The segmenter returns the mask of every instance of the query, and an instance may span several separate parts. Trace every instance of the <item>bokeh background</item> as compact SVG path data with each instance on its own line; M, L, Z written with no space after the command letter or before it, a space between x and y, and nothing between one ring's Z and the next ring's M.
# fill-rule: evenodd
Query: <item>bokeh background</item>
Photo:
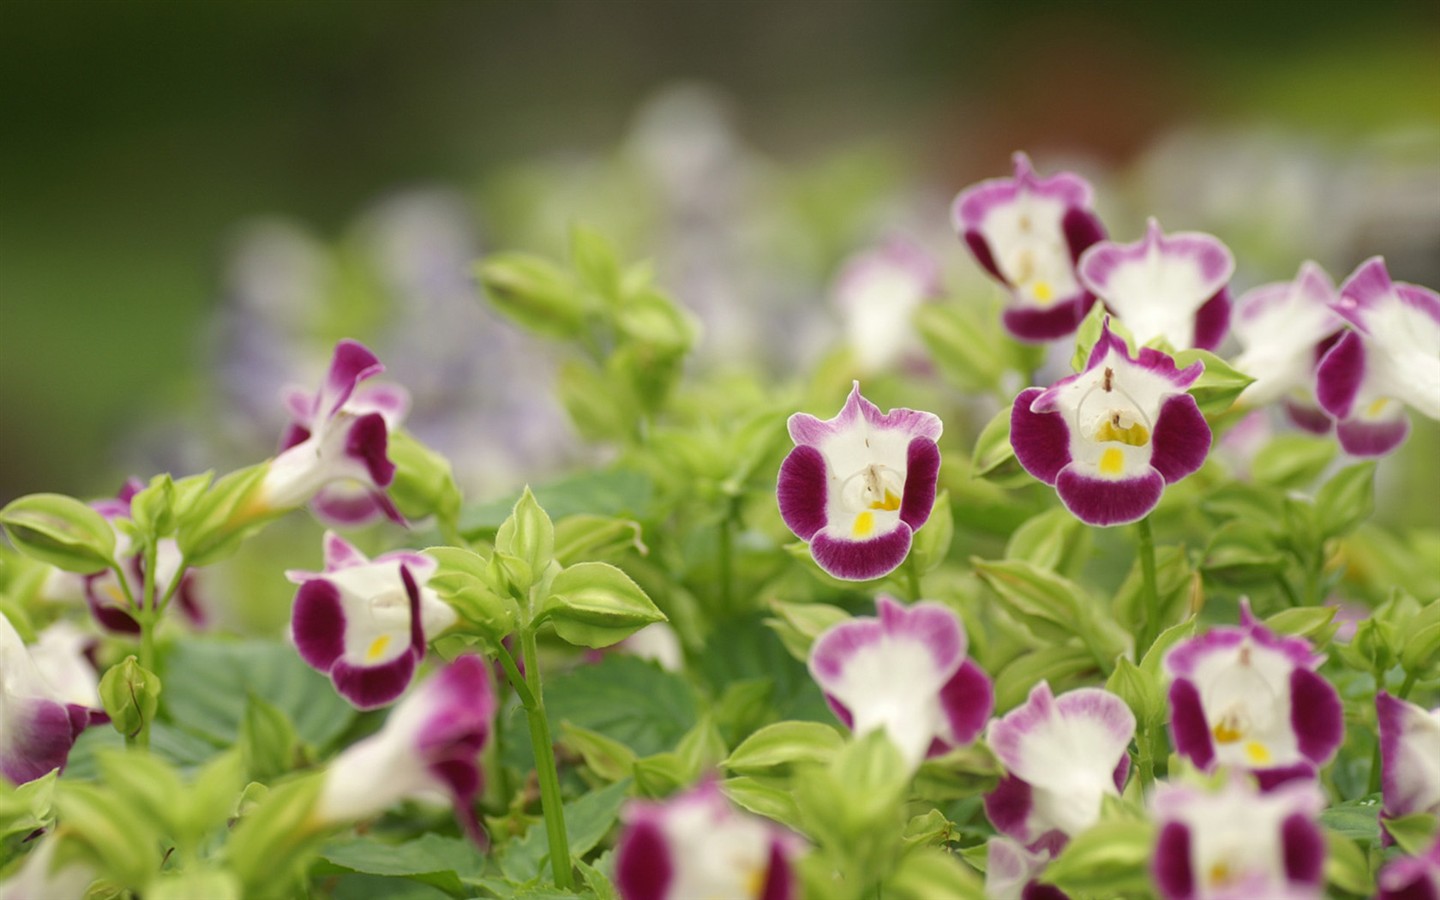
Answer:
M1288 277L1309 256L1340 278L1369 254L1385 253L1395 278L1440 287L1440 3L1423 2L855 2L851 0L488 0L484 2L13 2L0 12L0 502L41 489L91 496L111 493L124 475L238 465L268 455L279 432L274 388L321 365L328 342L350 330L379 343L394 375L417 391L416 433L450 451L482 492L513 480L518 459L555 466L539 376L518 365L534 354L477 303L466 260L491 248L562 251L568 224L583 219L614 236L629 257L657 256L665 282L706 320L712 358L753 354L780 374L826 340L825 288L841 258L888 229L916 231L962 279L972 266L947 230L945 202L972 180L1008 173L1010 152L1024 148L1046 169L1069 164L1096 180L1112 235L1132 241L1151 211L1168 227L1214 230L1242 256L1237 288ZM778 321L810 322L783 330L789 347L763 347ZM1435 451L1434 429L1417 429L1418 453ZM1433 495L1411 505L1433 519ZM494 424L535 420L532 431Z

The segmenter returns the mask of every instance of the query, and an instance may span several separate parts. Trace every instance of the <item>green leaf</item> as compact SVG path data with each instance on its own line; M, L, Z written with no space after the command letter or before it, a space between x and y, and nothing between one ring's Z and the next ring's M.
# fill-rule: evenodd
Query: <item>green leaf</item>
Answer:
M1087 648L1071 643L1044 646L1021 654L1001 668L995 679L996 711L1007 711L1024 702L1030 690L1042 680L1048 681L1057 694L1090 679L1100 671L1094 654Z
M915 796L938 803L977 796L994 789L1004 771L994 755L981 741L923 760L914 780L913 789Z
M1405 853L1414 856L1420 856L1434 843L1437 835L1437 816L1431 813L1414 813L1410 815L1383 820L1384 830L1391 835Z
M209 565L233 554L246 539L270 521L289 511L270 507L260 495L260 489L270 464L265 462L229 473L213 483L178 517L176 539L184 559L192 568Z
M564 362L559 369L556 386L561 402L574 425L585 439L601 442L619 442L631 435L640 414L640 401L628 385L611 376L609 371L585 360L571 359Z
M963 389L988 392L998 390L1010 362L1006 353L1006 342L1000 338L998 325L989 315L971 305L953 304L928 304L915 311L912 323L943 375L952 383Z
M1428 625L1409 634L1406 638L1400 653L1400 661L1407 673L1413 673L1418 677L1432 677L1440 668L1440 623Z
M1308 487L1321 475L1335 457L1338 447L1333 437L1304 434L1282 434L1271 437L1265 446L1257 452L1251 466L1251 476L1255 481L1288 490L1298 490Z
M23 784L13 785L6 779L0 778L0 842L14 834L28 834L33 831L51 826L54 821L54 793L59 770L54 769L44 775Z
M240 726L239 744L245 769L252 780L267 782L288 771L298 763L299 739L292 724L284 712L261 697L250 694Z
M851 618L849 613L839 607L813 603L790 603L776 600L769 604L779 618L763 620L765 624L777 633L788 652L802 663L808 659L810 645L823 631L833 625Z
M665 616L635 582L621 570L607 563L585 562L568 567L555 577L550 587L551 593L544 603L538 618L548 618L561 638L573 644L596 648L606 647L623 639L645 625L666 620Z
M513 554L526 562L532 575L538 578L554 557L555 531L550 518L538 503L527 485L508 518L499 527L495 542L495 550L499 553ZM528 590L531 585L518 585L523 590Z
M485 871L485 857L467 840L431 834L426 834L418 838L400 843L392 843L368 836L337 840L327 843L320 851L321 858L338 870L385 876L402 877L435 887L453 896L467 896L468 892L461 878L479 877Z
M324 773L313 773L276 786L243 813L231 832L224 851L229 867L244 883L247 897L286 896L285 888L302 868L308 864L323 842L324 830L315 826L314 809L324 782Z
M1147 892L1150 888L1149 863L1155 839L1155 825L1149 821L1116 820L1100 822L1074 837L1061 853L1040 875L1041 881L1058 886L1068 893L1113 897L1132 892Z
M765 779L752 776L738 776L719 782L720 789L733 803L750 812L770 819L797 831L801 830L801 817L794 794L782 779Z
M937 496L930 517L914 536L911 552L913 562L922 574L931 571L944 561L950 548L954 532L954 521L948 490L941 490Z
M1379 839L1379 828L1380 794L1375 794L1356 800L1335 804L1321 811L1319 821L1327 830L1368 845L1374 845Z
M242 885L237 877L228 871L200 866L191 866L182 871L168 871L151 881L144 889L143 896L148 900L191 900L201 897L211 900L240 900L244 897Z
M654 493L654 484L649 475L635 469L618 468L582 473L533 487L533 493L537 501L555 521L583 513L610 516L640 518L649 510ZM468 538L480 537L497 529L512 512L518 496L514 499L506 499L467 508L462 516L461 529Z
M1120 657L1104 688L1124 700L1134 714L1138 722L1158 724L1165 722L1167 704L1161 680L1143 670L1125 657Z
M1129 637L1114 622L1100 616L1089 597L1074 582L1021 560L988 561L972 558L972 565L982 580L994 590L1004 608L1043 641L1062 643L1073 635L1079 637L1089 647L1103 670L1108 671L1117 655L1128 650Z
M387 456L395 466L394 476L386 494L407 519L419 519L433 514L443 521L453 521L458 517L462 501L462 493L454 478L449 460L425 445L404 430L394 429L388 433Z
M106 874L123 884L145 884L159 868L160 856L157 850L161 836L153 818L141 815L117 793L94 784L62 782L56 794L57 815L71 835L85 843L101 863Z
M454 547L429 547L424 552L436 560L439 565L426 584L455 609L459 616L497 642L514 631L520 610L516 600L507 592L501 593L493 583L494 579L488 561L472 550Z
M580 754L589 768L602 779L613 782L628 778L633 774L637 757L633 750L621 742L589 729L583 728L568 721L560 722L560 743L571 750Z
M564 806L564 818L571 858L582 858L602 840L615 822L631 782L625 780L591 792ZM529 828L522 838L507 845L499 860L501 871L513 881L522 882L536 878L548 864L549 854L548 840L544 823L539 821Z
M71 572L89 574L105 570L114 562L116 539L112 526L96 510L73 498L61 494L43 493L22 496L0 509L0 523L16 550L30 557Z
M1175 364L1180 369L1186 368L1198 360L1204 363L1204 370L1199 378L1189 390L1206 419L1212 421L1231 408L1235 400L1255 379L1239 371L1210 351L1198 349L1187 349L1174 354Z
M543 258L529 254L512 252L492 254L477 265L477 275L494 307L517 324L538 335L560 339L572 339L584 331L586 314L592 306L573 278L559 266Z
M555 522L555 541L554 558L565 566L588 560L606 561L632 551L645 555L649 551L642 539L642 526L632 519L589 514L576 514Z
M272 642L197 638L177 642L167 661L169 671L186 673L187 677L168 681L162 718L226 747L237 743L251 694L262 698L284 714L293 724L301 740L321 750L328 748L348 729L358 713L337 694L327 678L306 666L291 648Z
M999 410L984 427L977 439L972 456L972 477L1007 483L1014 481L1034 481L1016 459L1011 441L1011 409L1007 406Z
M620 742L641 757L673 749L698 720L697 705L693 690L681 676L663 670L652 662L621 654L609 654L598 663L548 678L545 685L545 707L552 727L558 731L561 722L567 721Z
M798 762L829 762L844 744L844 739L836 729L829 725L816 722L782 721L766 726L745 739L721 765L730 771L745 772L761 771Z
M1037 567L1067 577L1076 577L1089 558L1093 544L1092 530L1063 507L1055 507L1029 519L1011 535L1004 554L1005 558L1026 561Z
M1252 521L1236 520L1224 524L1214 532L1206 549L1201 567L1206 577L1216 582L1242 587L1273 583L1274 578L1285 571L1289 558L1276 546L1270 529Z
M571 230L571 254L573 265L583 284L607 303L613 305L619 301L621 280L617 253L609 240L597 231L586 226L577 224Z
M1160 546L1156 553L1156 577L1159 606L1160 630L1166 629L1185 619L1201 608L1203 601L1203 584L1200 574L1191 567L1186 550L1183 546ZM1124 627L1137 630L1148 616L1141 562L1137 559L1116 593L1113 605L1116 620Z
M1342 469L1320 488L1315 499L1316 518L1326 537L1334 537L1346 534L1371 515L1374 509L1374 475L1377 463L1367 462Z
M1134 343L1132 335L1119 320L1110 317L1103 304L1095 303L1078 327L1075 338L1075 347L1071 359L1071 369L1077 373L1082 372L1086 367L1090 355L1102 332L1105 323L1108 318L1111 331L1124 339L1128 347L1133 348Z
M1325 835L1327 848L1324 870L1325 881L1345 891L1363 896L1370 896L1375 887L1366 855L1354 841L1336 832L1327 830Z
M883 897L901 900L982 900L986 897L983 885L971 869L950 852L937 847L923 847L906 854L896 869L884 882Z
M145 538L146 544L171 532L175 524L173 510L175 502L175 486L170 474L162 474L154 477L148 485L133 496L130 502L130 520Z
M1318 646L1323 646L1335 632L1336 627L1332 624L1339 607L1298 607L1284 610L1265 619L1265 626L1278 634L1292 635L1307 638Z

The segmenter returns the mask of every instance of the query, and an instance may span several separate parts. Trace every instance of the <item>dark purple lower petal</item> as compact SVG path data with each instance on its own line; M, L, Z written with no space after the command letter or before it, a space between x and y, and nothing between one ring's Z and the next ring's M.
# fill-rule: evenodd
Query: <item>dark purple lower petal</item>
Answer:
M764 887L758 900L791 900L796 895L794 874L781 841L773 841L771 847L767 875Z
M782 518L790 529L803 540L809 540L826 525L827 475L824 457L816 447L801 445L794 448L781 464L777 484L777 499Z
M912 531L901 521L894 530L865 541L834 540L822 532L815 534L810 544L811 553L819 566L834 578L851 581L866 581L882 577L900 566L908 555L912 540Z
M1106 232L1101 222L1094 213L1080 207L1070 207L1062 218L1061 227L1073 262L1077 262L1084 251L1094 244L1106 238Z
M1290 675L1291 705L1291 725L1296 736L1300 752L1317 767L1326 765L1333 759L1344 738L1343 706L1335 688L1319 674L1305 668L1296 668Z
M1300 762L1293 765L1257 770L1252 773L1256 780L1257 786L1262 793L1268 793L1285 784L1296 780L1313 780L1316 775L1316 767L1308 762Z
M320 490L311 501L311 508L322 521L330 524L353 527L370 523L381 517L382 511L370 492L354 490L353 483L328 485Z
M983 731L994 709L994 689L990 678L973 660L967 659L941 689L939 700L952 734L958 746L969 744Z
M1293 883L1317 886L1321 884L1326 851L1325 838L1316 824L1303 814L1297 813L1286 818L1282 824L1282 852L1287 878Z
M1069 896L1055 886L1034 881L1025 884L1021 894L1021 900L1069 900Z
M1372 457L1383 456L1398 447L1407 438L1410 427L1408 419L1402 414L1400 418L1375 421L1355 419L1338 422L1336 427L1338 440L1347 453L1357 457Z
M1164 400L1154 427L1151 464L1160 474L1167 484L1172 484L1197 471L1204 463L1212 443L1212 432L1192 396L1188 394L1175 394Z
M914 530L918 530L928 519L934 506L941 459L939 450L935 441L925 438L913 438L907 448L907 467L901 505L899 511L900 520Z
M1040 387L1031 387L1021 392L1012 404L1010 440L1017 459L1027 472L1044 483L1054 485L1061 470L1071 462L1069 429L1060 413L1037 413L1031 411L1031 403L1045 391Z
M394 478L395 466L388 458L388 430L383 416L376 411L356 418L346 436L345 454L362 463L367 470L370 480L378 487L388 486Z
M0 745L0 772L14 784L23 784L64 766L77 734L70 712L66 706L53 701L35 698L13 698L8 701L6 732Z
M1112 779L1118 791L1123 793L1130 770L1131 764L1129 754L1123 752L1112 774Z
M198 600L194 571L187 571L182 577L176 596L180 610L191 626L197 629L203 629L208 625L209 619L208 613Z
M1003 324L1007 331L1018 340L1029 343L1043 343L1066 337L1074 333L1095 302L1095 297L1086 292L1046 307L1012 305L1006 308L1002 315Z
M1300 403L1292 400L1285 400L1284 405L1288 418L1297 426L1306 431L1316 434L1324 435L1329 433L1333 427L1333 420L1322 410L1318 407Z
M416 656L411 652L407 651L389 662L373 667L353 666L342 659L335 662L330 674L337 691L359 709L366 710L382 707L398 699L404 692L413 677L416 666Z
M428 766L430 773L447 786L454 802L457 821L473 843L483 851L488 849L489 840L475 810L475 802L483 788L483 773L474 756L468 760L457 759L434 762Z
M666 900L666 893L674 876L674 863L671 852L658 823L651 821L640 821L628 826L621 838L616 852L615 883L623 900Z
M1198 690L1193 682L1185 678L1178 678L1172 683L1169 693L1171 716L1169 727L1173 747L1177 753L1188 758L1199 770L1208 771L1215 762L1215 747L1208 723L1206 719Z
M1032 790L1028 783L1012 775L1006 774L999 782L994 790L985 795L984 802L987 817L997 830L1023 843L1028 843L1032 837L1029 832L1028 819L1033 807Z
M1092 476L1072 464L1061 470L1055 482L1056 489L1063 503L1076 517L1089 524L1103 527L1132 523L1144 517L1158 504L1166 482L1159 472L1149 469L1138 477L1120 480L1111 480Z
M1204 303L1196 313L1193 338L1193 343L1196 348L1213 351L1222 343L1228 331L1231 309L1228 288L1222 288L1219 292Z
M978 263L996 280L1003 284L1008 284L995 262L987 242L979 232L974 230L968 230L963 235L964 242Z
M1169 822L1161 830L1154 853L1152 871L1158 891L1164 900L1189 900L1194 896L1195 884L1191 860L1191 839L1189 827L1179 822Z
M321 672L328 673L344 652L345 619L338 588L331 582L322 578L312 578L300 586L292 607L291 634L300 656L306 663Z
M1321 360L1316 369L1316 396L1321 409L1338 419L1347 419L1351 414L1353 405L1364 377L1366 365L1364 341L1358 333L1352 331L1344 334Z

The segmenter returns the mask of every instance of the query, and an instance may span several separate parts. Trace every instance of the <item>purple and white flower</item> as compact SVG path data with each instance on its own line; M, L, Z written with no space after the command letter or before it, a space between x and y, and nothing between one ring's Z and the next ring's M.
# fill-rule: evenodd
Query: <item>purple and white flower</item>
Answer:
M107 721L95 692L79 690L72 684L54 685L45 677L8 617L0 612L0 775L16 784L23 784L64 766L70 750L80 733L90 724Z
M985 895L988 900L1068 900L1068 895L1055 886L1040 883L1037 879L1053 857L1046 851L1031 851L1012 838L997 835L986 842Z
M1440 900L1440 840L1437 840L1424 855L1416 857L1400 857L1387 864L1379 873L1377 881L1378 892L1377 900Z
M1317 900L1322 896L1325 838L1315 819L1326 803L1316 784L1309 781L1290 782L1272 791L1262 793L1244 777L1235 777L1216 793L1163 783L1158 785L1152 808L1161 828L1151 869L1156 886L1163 900L1251 900L1262 897L1280 900Z
M941 289L940 266L926 251L906 238L893 237L885 242L852 257L845 263L832 289L834 300L842 315L847 341L862 372L883 371L904 358L918 356L919 344L911 322L915 312L926 300L939 296Z
M487 844L473 805L484 787L479 757L490 736L497 703L486 662L477 655L462 655L427 679L392 711L381 731L347 748L329 764L315 810L317 820L328 823L353 822L376 816L403 799L443 796L453 801L460 824L477 845Z
M1428 711L1419 705L1394 697L1383 690L1375 696L1381 758L1383 818L1395 818L1416 813L1427 813L1440 816L1440 708Z
M1127 748L1137 725L1133 714L1121 698L1099 688L1079 688L1055 698L1046 680L1034 687L1024 704L990 723L985 740L1007 771L1005 776L985 800L986 813L995 828L1033 850L1057 852L1065 843L1098 821L1104 795L1118 796L1130 769Z
M1268 284L1248 291L1236 300L1231 323L1232 331L1244 349L1234 360L1235 367L1255 379L1244 391L1237 402L1252 407L1283 401L1291 419L1302 428L1318 433L1328 433L1332 422L1315 401L1315 371L1320 359L1340 337L1346 324L1331 308L1337 296L1333 281L1317 263L1306 261L1293 281Z
M1002 320L1007 330L1019 340L1037 343L1072 335L1096 299L1077 275L1076 264L1082 253L1105 237L1105 230L1092 210L1092 191L1088 182L1073 173L1061 172L1047 178L1036 176L1025 153L1014 154L1014 177L985 180L960 192L952 207L952 224L978 263L1009 291L1010 299Z
M915 532L928 520L935 500L940 461L937 441L944 426L933 413L900 408L884 414L861 394L857 380L842 410L829 421L796 412L787 421L790 435L796 446L781 464L776 492L782 519L797 536L809 542L815 562L831 576L858 582L883 577L905 561Z
M796 836L767 821L735 810L712 780L705 780L688 792L661 802L630 801L621 815L625 826L616 849L615 883L623 900L687 900L704 897L722 897L737 900L792 900L800 891L791 861L802 846Z
M1176 350L1194 347L1213 351L1226 335L1230 316L1228 283L1235 267L1233 255L1218 238L1198 232L1163 233L1155 219L1149 220L1145 237L1128 245L1105 240L1088 249L1077 264L1081 280L1129 328L1140 346L1162 337Z
M7 878L0 881L0 900L43 900L47 898L83 897L101 873L94 865L82 856L77 858L73 853L57 862L57 852L64 837L53 832L40 838L23 863Z
M437 568L434 559L417 552L397 551L369 559L333 532L327 532L324 539L325 571L318 573L290 571L286 577L300 585L292 610L291 635L303 661L330 677L338 692L358 708L371 709L389 704L404 692L424 655L429 641L458 620L455 611L424 584Z
M1374 257L1362 264L1340 288L1339 297L1332 308L1353 327L1326 354L1317 368L1317 395L1321 408L1336 420L1337 434L1343 448L1354 456L1380 456L1396 448L1409 433L1405 405L1432 419L1440 419L1440 293L1418 286L1392 282L1382 258Z
M1201 361L1179 371L1171 357L1158 350L1142 347L1137 358L1130 357L1125 342L1110 330L1108 319L1082 373L1062 379L1046 390L1035 386L1020 393L1014 402L1011 419L1011 440L1018 462L1037 479L1054 486L1068 510L1091 525L1107 526L1138 521L1157 505L1166 485L1181 480L1201 467L1211 446L1212 434L1194 399L1186 391L1204 371Z
M401 419L409 400L402 389L388 386L359 389L359 383L383 372L384 367L366 347L352 340L339 341L323 384L314 395L298 388L287 390L284 400L293 420L281 442L281 452L270 462L261 485L260 503L271 511L295 508L315 500L314 510L321 518L341 524L354 524L371 520L380 513L399 523L405 521L383 490L393 479L395 467L387 457L388 433Z
M957 614L938 602L922 601L908 607L883 594L877 600L878 617L859 617L835 624L819 635L811 649L808 667L832 708L857 736L882 729L913 770L925 757L972 742L982 731L994 707L993 683L974 661L966 657L967 635Z
M1336 689L1315 671L1324 659L1305 638L1277 635L1252 616L1247 603L1241 606L1241 626L1217 627L1175 646L1164 658L1164 668L1173 678L1168 695L1172 714L1170 728L1174 749L1204 771L1224 766L1253 771L1266 789L1290 779L1311 777L1335 756L1344 735L1343 709Z

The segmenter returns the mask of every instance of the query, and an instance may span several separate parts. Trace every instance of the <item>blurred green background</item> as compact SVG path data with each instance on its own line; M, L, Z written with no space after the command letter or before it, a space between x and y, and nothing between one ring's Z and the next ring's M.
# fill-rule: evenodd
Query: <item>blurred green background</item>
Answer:
M1440 4L1433 2L1014 3L820 0L531 0L527 2L7 2L0 7L0 498L49 489L88 496L112 492L119 478L116 444L145 414L203 402L207 363L202 335L218 302L221 253L234 224L254 215L281 212L332 238L365 206L397 187L439 183L477 194L495 168L553 154L606 152L624 138L641 101L677 79L712 84L730 98L744 140L781 165L802 165L837 146L882 143L897 151L916 178L953 192L977 178L1006 173L1011 150L1071 153L1123 171L1187 127L1255 127L1303 136L1342 158L1396 136L1433 171L1440 119ZM1390 252L1394 277L1440 286L1440 247L1432 230ZM1434 181L1423 181L1416 203L1431 229L1440 207ZM1323 262L1339 278L1374 247L1355 246Z

